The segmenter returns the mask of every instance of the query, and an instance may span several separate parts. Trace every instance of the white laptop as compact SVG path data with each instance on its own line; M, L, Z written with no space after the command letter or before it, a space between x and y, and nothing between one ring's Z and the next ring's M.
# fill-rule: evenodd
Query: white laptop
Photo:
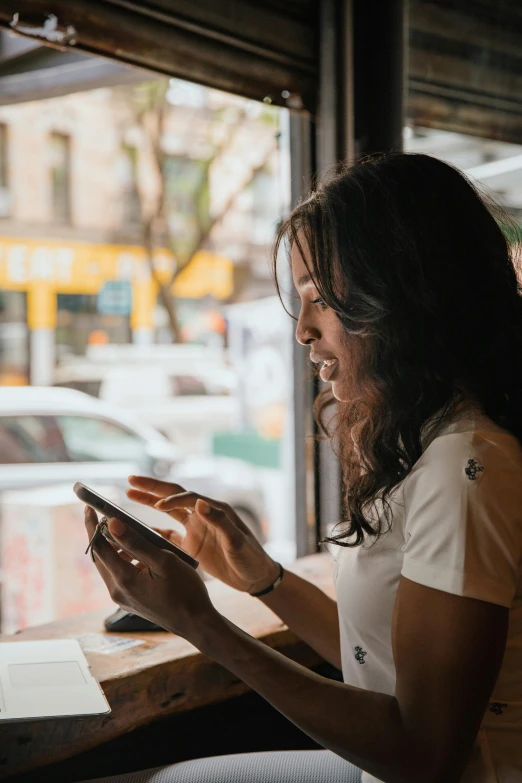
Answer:
M99 685L90 672L89 666L80 645L75 639L0 643L0 720L11 721L68 716L84 716L110 713L110 707Z

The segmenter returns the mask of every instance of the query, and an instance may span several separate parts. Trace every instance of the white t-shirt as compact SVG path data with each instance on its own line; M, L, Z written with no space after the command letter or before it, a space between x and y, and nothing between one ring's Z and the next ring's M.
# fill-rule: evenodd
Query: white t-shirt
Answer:
M423 453L409 474L395 490L392 501L393 515L391 529L374 544L375 538L356 548L330 546L330 550L336 560L334 568L340 625L343 678L346 683L360 688L393 695L395 691L395 672L391 642L391 620L396 593L401 575L417 583L453 594L480 599L509 608L509 632L504 660L462 783L521 783L522 775L522 449L517 439L487 418L474 405L466 404L424 442ZM377 780L363 772L364 783Z

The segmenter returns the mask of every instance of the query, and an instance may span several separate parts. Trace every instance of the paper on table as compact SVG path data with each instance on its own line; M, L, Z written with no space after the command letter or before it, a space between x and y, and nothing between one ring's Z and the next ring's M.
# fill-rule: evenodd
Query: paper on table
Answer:
M99 634L97 633L88 633L77 638L83 650L89 652L108 654L112 654L122 650L134 647L145 643L144 641L120 636Z

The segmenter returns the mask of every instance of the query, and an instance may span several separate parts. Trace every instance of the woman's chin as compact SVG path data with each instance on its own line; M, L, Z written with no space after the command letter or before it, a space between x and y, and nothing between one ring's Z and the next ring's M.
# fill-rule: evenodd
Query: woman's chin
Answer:
M334 397L337 401L341 402L345 402L349 401L349 393L344 384L339 380L333 380L331 383L331 390Z

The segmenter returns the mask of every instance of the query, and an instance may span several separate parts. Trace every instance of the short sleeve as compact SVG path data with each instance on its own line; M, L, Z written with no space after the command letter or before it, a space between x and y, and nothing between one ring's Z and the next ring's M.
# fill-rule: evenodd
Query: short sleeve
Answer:
M520 575L522 528L522 450L513 436L475 432L449 434L434 439L404 483L405 540L402 575L417 583L454 594L478 599L508 607L512 604Z

